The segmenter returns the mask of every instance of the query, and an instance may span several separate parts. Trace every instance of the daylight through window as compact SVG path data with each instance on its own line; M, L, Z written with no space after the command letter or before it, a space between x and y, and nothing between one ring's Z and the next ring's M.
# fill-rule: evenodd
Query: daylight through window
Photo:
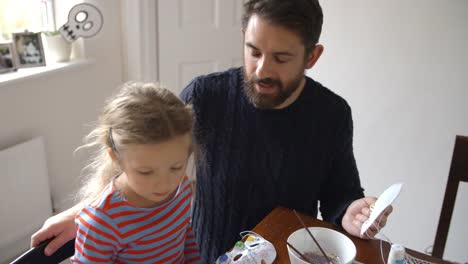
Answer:
M0 42L7 42L11 41L11 34L14 33L27 31L31 32L50 31L54 30L53 4L53 0L0 0Z

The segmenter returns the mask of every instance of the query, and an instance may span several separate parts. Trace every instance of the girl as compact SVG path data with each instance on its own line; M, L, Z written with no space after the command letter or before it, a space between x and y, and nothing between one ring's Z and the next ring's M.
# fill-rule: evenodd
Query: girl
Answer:
M100 117L98 126L86 137L88 143L80 148L97 146L99 150L87 168L90 172L80 193L85 205L74 220L78 228L75 246L75 254L71 261L79 263L197 263L201 260L190 223L191 190L189 181L185 174L188 159L193 149L192 134L193 121L191 109L169 91L151 83L126 83L117 94L108 101Z

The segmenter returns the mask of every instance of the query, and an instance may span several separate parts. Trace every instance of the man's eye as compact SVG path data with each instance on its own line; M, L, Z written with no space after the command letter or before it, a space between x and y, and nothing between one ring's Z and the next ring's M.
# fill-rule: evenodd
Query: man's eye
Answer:
M257 52L252 52L251 55L252 57L256 57L256 58L261 56L261 53Z
M282 59L282 58L277 57L275 58L276 62L282 64L280 63L285 63L288 61L286 59Z
M172 167L171 170L174 171L179 171L183 169L183 166L179 166L181 167Z

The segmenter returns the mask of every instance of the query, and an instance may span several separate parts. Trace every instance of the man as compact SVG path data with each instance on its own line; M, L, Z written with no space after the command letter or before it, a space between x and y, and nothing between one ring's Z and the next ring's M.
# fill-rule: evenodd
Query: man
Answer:
M244 38L244 67L195 78L180 95L186 102L192 104L196 116L195 135L200 151L197 164L197 181L193 212L193 224L204 261L211 264L220 255L231 248L240 237L238 232L250 230L277 206L289 207L311 215L316 215L319 200L321 214L325 220L341 226L351 235L360 236L360 226L368 219L370 204L376 200L371 197L364 198L354 157L352 143L353 132L351 111L346 101L304 74L305 70L313 67L323 52L323 46L317 44L320 36L323 18L322 10L317 0L252 0L245 3L242 27ZM51 244L49 248L56 248L74 236L72 224L75 207L45 222L45 226L32 237L33 245L49 237L58 236ZM379 221L381 228L385 225L390 209ZM373 237L378 229L375 225L367 235Z

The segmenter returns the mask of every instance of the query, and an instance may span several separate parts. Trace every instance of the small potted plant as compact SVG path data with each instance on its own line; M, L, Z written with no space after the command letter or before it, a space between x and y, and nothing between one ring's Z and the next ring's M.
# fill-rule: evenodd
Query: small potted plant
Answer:
M59 31L55 31L51 31L43 32L43 33L47 47L47 52L50 56L50 60L58 62L65 62L69 61L71 52L71 43L67 42L61 35Z

